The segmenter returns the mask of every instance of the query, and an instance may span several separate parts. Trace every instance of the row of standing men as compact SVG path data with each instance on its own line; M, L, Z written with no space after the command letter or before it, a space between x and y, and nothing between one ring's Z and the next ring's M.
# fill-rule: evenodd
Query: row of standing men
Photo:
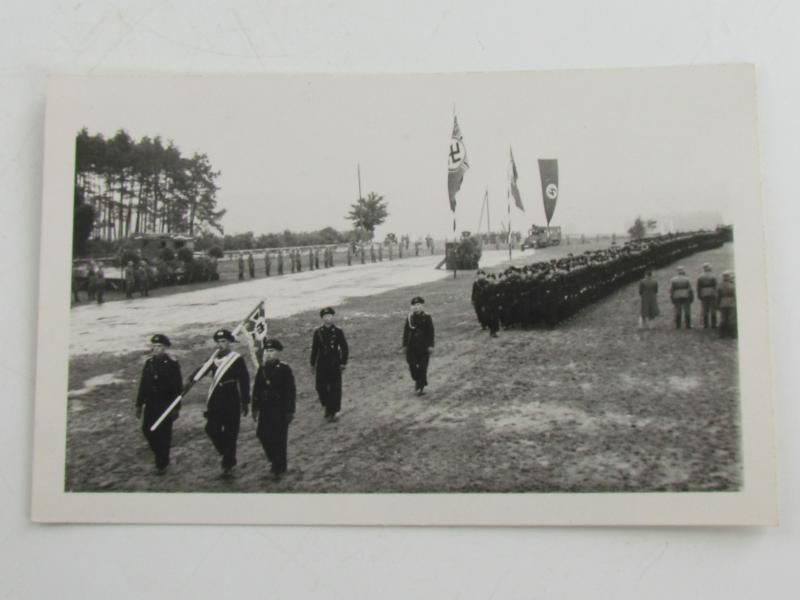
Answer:
M722 232L700 231L689 233L664 235L576 255L570 254L563 258L537 262L521 266L511 266L495 274L479 270L472 291L472 301L478 321L494 338L500 328L527 327L543 324L552 327L625 285L641 279L647 269L658 268L690 254L719 247L725 242Z

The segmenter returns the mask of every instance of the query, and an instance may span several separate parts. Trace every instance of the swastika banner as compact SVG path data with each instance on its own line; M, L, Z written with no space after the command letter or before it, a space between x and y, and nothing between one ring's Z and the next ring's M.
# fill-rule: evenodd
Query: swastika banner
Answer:
M456 117L454 115L454 124L450 144L448 156L448 187L449 199L451 211L455 212L456 206L456 194L460 189L463 180L464 174L469 167L467 160L467 153Z
M558 198L559 193L558 170L557 159L539 159L538 161L541 178L543 198L546 219L548 227L552 218Z
M510 154L511 162L509 175L510 183L510 188L511 194L515 200L515 204L520 210L524 212L524 208L517 182L518 178L518 174L512 151L510 148Z

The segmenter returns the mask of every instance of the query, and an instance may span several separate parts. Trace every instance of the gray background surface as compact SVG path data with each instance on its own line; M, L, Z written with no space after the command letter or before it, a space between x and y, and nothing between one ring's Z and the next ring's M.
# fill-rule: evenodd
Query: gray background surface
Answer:
M794 266L798 216L800 147L797 140L800 99L798 72L800 7L788 2L563 2L546 4L437 1L396 3L375 0L360 2L235 2L78 2L6 3L0 27L0 117L1 261L4 280L2 370L5 412L0 435L0 598L95 597L141 598L145 594L195 599L220 595L269 594L276 597L572 598L576 597L653 598L706 598L795 597L797 578L798 413L793 373L800 328L796 314L798 283ZM104 74L113 73L420 72L615 67L735 62L753 62L758 66L764 204L775 382L775 414L779 469L780 526L772 529L416 529L255 527L39 526L29 522L30 485L44 92L47 73Z

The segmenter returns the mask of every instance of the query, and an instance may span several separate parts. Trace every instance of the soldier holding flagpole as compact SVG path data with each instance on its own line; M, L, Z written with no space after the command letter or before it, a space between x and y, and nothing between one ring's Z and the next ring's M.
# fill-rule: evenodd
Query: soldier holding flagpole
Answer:
M207 409L204 414L207 420L205 431L222 459L221 464L224 476L229 476L237 463L236 453L240 422L240 416L248 415L250 400L250 378L246 364L242 356L229 347L236 340L228 329L219 329L212 335L217 348L217 353L208 372L213 376L207 396Z

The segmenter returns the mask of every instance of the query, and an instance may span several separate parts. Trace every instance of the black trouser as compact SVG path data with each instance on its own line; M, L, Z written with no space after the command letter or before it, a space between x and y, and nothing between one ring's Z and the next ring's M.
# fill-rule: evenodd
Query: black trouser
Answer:
M274 474L281 474L287 470L287 458L288 424L286 421L286 415L282 413L268 413L260 412L257 429L257 436L263 447L265 454L271 465L271 472Z
M734 308L720 308L720 320L719 329L720 337L727 337L736 338L737 336L736 309Z
M701 298L701 312L703 319L703 324L704 328L708 327L710 322L712 328L717 328L717 316L715 308L715 303L713 298Z
M170 453L173 423L172 415L168 416L154 431L150 432L150 427L157 421L168 405L155 405L145 404L143 413L142 430L145 437L149 445L155 456L155 465L157 469L164 469L170 464Z
M207 422L205 430L218 452L222 457L222 468L228 468L237 465L236 454L237 442L240 424L240 415L238 411L225 413L214 411L208 411L206 414Z
M339 366L326 368L318 366L316 370L316 389L320 402L325 409L326 416L334 415L340 411L341 407L342 385L342 376Z
M412 379L415 381L417 387L428 386L427 373L430 355L427 349L421 350L407 347L406 357Z
M680 329L681 325L681 314L683 313L686 328L691 328L691 302L685 301L674 301L675 321L676 328Z

